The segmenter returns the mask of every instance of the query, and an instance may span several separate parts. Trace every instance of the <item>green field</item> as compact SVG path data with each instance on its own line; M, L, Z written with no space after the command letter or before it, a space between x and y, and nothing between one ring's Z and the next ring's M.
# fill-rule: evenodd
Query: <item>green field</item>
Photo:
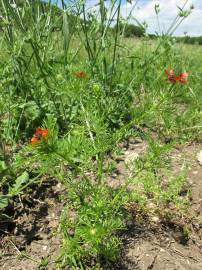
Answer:
M0 23L0 203L0 263L1 269L134 269L120 266L128 249L124 236L145 225L149 233L161 229L162 233L180 231L180 244L185 244L193 251L197 245L189 242L193 234L200 238L202 219L193 205L200 204L201 184L197 182L202 175L201 168L197 162L196 155L202 146L202 93L202 46L180 44L168 33L151 40L149 36L125 38L120 26L119 1L115 1L114 8L116 12L115 23L112 28L104 6L104 2L100 0L100 20L85 13L85 5L80 4L77 16L74 9L65 11L50 4L43 4L39 1L26 1L17 9L3 0L0 8L2 15ZM173 30L183 17L182 13L173 25ZM202 256L197 261L200 268ZM193 269L186 265L185 269Z

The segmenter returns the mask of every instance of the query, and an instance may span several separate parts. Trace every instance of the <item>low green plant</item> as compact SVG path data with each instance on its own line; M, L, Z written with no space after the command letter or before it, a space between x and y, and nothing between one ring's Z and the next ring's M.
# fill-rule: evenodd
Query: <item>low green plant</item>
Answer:
M176 171L176 164L171 160L172 154L172 145L162 145L162 144L150 139L149 144L147 151L132 164L130 164L130 168L133 173L140 172L135 176L131 175L130 181L133 183L134 189L131 195L132 197L146 205L148 200L158 206L158 210L162 215L165 208L167 212L167 205L171 203L177 207L179 212L173 212L173 217L178 213L180 217L180 210L182 215L188 208L189 192L183 196L180 195L186 186L186 164L183 164L183 168L177 168L181 172ZM172 210L170 214L172 215Z
M81 182L71 189L68 194L69 201L67 206L62 213L61 228L63 239L61 254L61 265L71 265L75 267L90 265L95 261L100 262L104 261L108 263L115 261L119 252L120 241L115 233L124 228L124 224L122 216L121 207L126 201L126 198L124 198L111 188L104 185L91 184L89 180L80 179Z

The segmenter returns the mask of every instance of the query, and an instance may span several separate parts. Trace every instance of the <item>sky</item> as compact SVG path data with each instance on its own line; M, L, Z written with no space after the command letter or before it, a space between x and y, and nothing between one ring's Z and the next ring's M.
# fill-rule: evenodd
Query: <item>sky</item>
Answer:
M159 4L160 8L159 19L160 21L161 31L165 32L171 24L179 10L177 7L178 6L182 7L186 0L139 0L136 7L132 13L133 17L139 20L141 23L145 21L148 25L148 33L155 33L155 30L159 32L158 27L156 16L154 8L155 4ZM190 15L184 21L176 31L174 34L179 36L184 35L185 31L189 36L202 36L202 0L187 0L188 2L186 6L188 9L191 4L194 4L194 9ZM129 4L126 0L122 0L121 14L125 19L130 12L133 5L136 1L132 0L133 4ZM87 5L90 7L94 6L99 0L87 0Z

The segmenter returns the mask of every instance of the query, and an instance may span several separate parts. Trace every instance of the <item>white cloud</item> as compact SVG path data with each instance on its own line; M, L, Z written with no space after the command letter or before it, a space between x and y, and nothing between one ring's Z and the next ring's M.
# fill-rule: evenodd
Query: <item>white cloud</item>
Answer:
M154 8L156 3L160 5L160 10L159 16L161 31L165 32L169 27L173 21L179 11L178 6L182 7L186 0L147 0L140 0L139 3L132 13L133 17L137 19L141 22L146 21L148 24L148 32L153 32L158 31L158 27L157 20ZM185 32L192 36L202 35L202 0L188 0L186 7L189 8L190 4L194 4L195 8L189 17L185 19L174 34L177 35L181 35ZM126 18L130 12L132 7L128 2L122 6L122 16Z

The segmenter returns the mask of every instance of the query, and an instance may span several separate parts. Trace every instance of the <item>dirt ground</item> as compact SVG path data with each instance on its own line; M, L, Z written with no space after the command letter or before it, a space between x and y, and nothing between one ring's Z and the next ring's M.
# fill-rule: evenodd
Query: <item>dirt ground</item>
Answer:
M202 270L202 168L199 164L196 157L198 152L202 150L202 146L196 144L194 145L190 145L173 151L172 156L173 171L178 173L184 162L188 163L188 179L187 179L191 192L191 206L189 210L189 214L191 218L189 226L190 229L188 241L183 241L182 232L180 231L178 226L165 226L165 224L158 223L157 225L146 224L141 226L138 224L133 224L123 236L124 247L122 251L122 257L118 266L117 269L124 270L163 270ZM135 146L141 154L141 149L145 149L145 145L144 142L140 142ZM130 150L134 148L129 143L129 150L125 153L131 155L134 150Z
M53 180L48 179L48 182L44 181L40 187L35 187L33 193L28 196L21 197L14 209L7 209L8 214L13 217L12 223L8 220L3 223L0 223L1 229L4 232L1 239L0 246L1 257L0 258L0 270L21 270L48 269L52 270L56 269L54 263L59 253L60 241L58 234L59 219L63 205L60 199L60 195L64 193L60 184ZM44 261L44 266L48 257L48 268L42 267Z
M115 267L110 268L121 270L151 270L149 269L158 270L202 270L202 167L197 163L196 154L202 149L202 145L196 144L177 149L172 153L173 163L173 169L177 173L185 161L189 163L188 182L192 190L190 199L191 203L190 214L193 220L189 223L191 230L188 241L182 242L181 233L177 227L172 227L159 223L153 226L135 223L130 226L127 231L122 234L123 243L123 247L120 258ZM58 233L59 218L63 207L61 196L64 192L60 184L53 180L48 179L39 187L34 188L32 194L19 197L17 204L10 207L5 214L12 216L11 220L0 221L0 230L1 234L0 249L0 270L28 270L41 269L56 270L55 262L59 252L60 240ZM108 180L111 185L115 186L123 183L128 172L125 166L125 161L145 152L147 145L144 141L131 139L127 142L122 144L123 154L117 158L117 169Z

